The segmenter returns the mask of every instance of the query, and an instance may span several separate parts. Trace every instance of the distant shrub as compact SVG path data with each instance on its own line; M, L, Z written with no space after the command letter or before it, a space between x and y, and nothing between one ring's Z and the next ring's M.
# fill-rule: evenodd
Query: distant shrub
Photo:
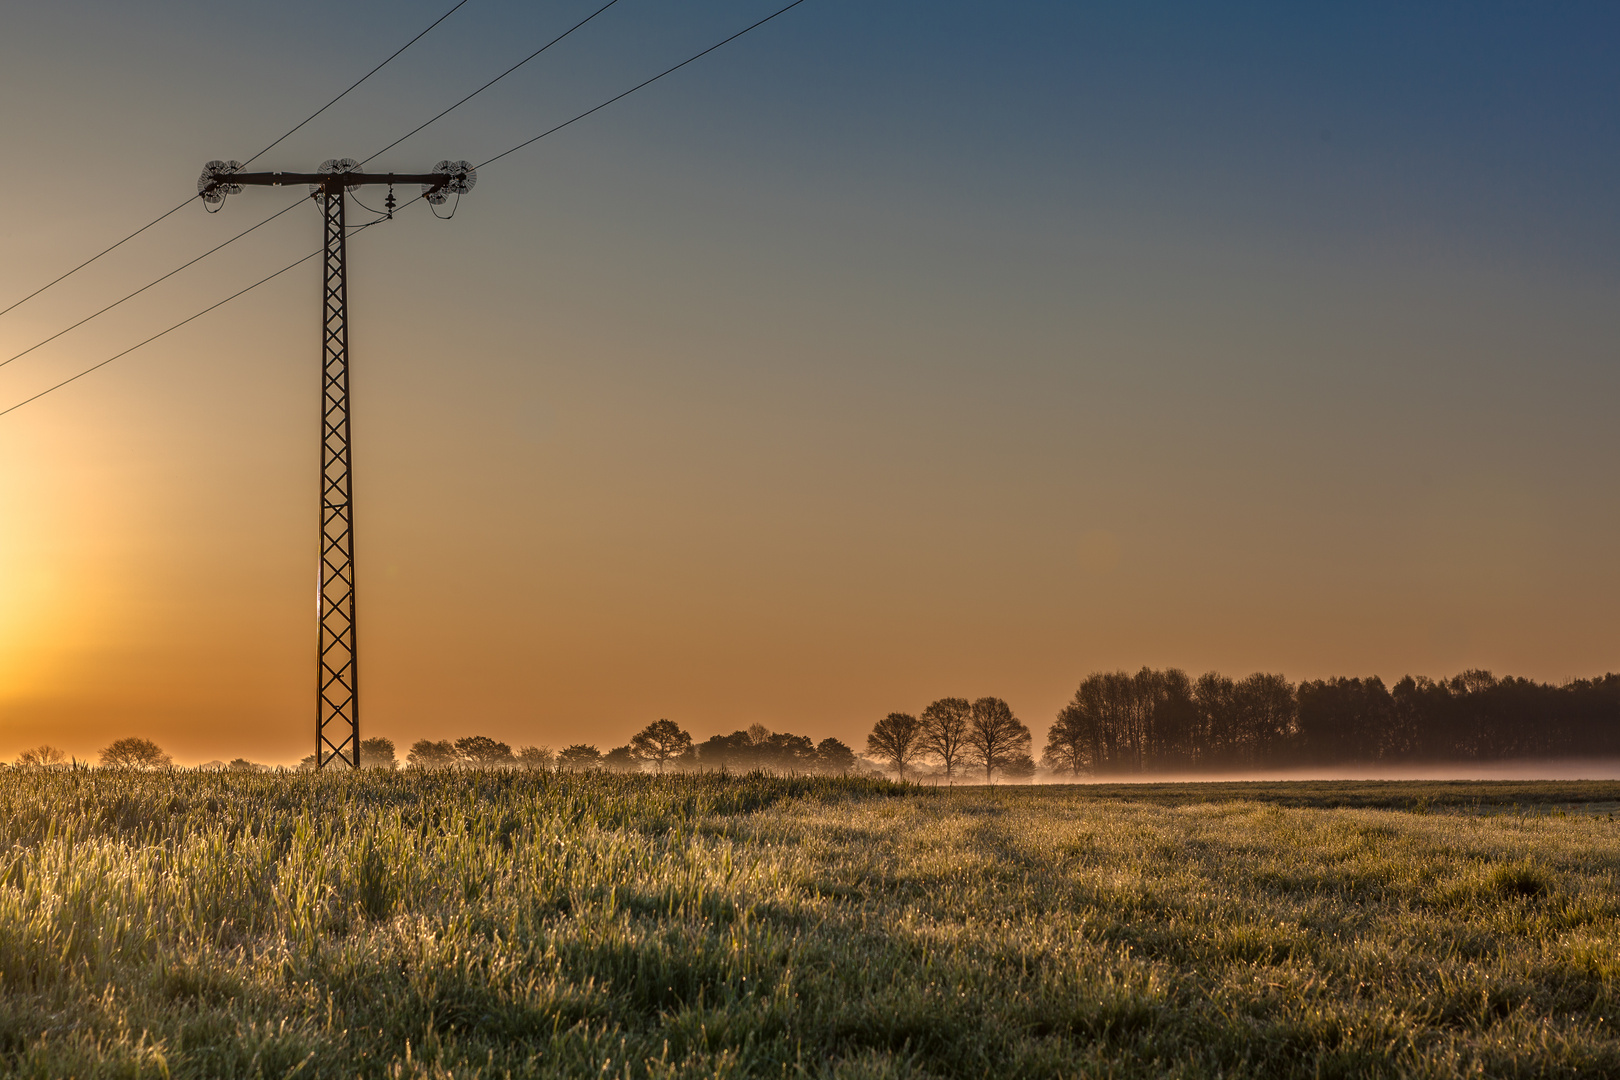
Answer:
M457 762L457 756L455 744L449 741L435 741L423 739L413 744L407 756L408 765L419 768L442 768L452 766Z
M641 760L631 746L625 745L610 750L602 759L602 764L608 771L623 773L631 773L640 771Z
M373 737L362 740L360 744L360 765L364 768L374 768L392 770L397 767L395 752L395 745L392 740L385 737Z
M515 756L517 761L521 767L532 770L548 770L554 767L556 756L549 747L526 746L517 750Z
M457 739L454 744L456 763L466 766L487 768L515 764L515 758L509 745L486 736L476 735Z
M565 771L584 771L600 768L602 764L602 754L595 746L584 744L572 744L559 753L557 763L559 769Z

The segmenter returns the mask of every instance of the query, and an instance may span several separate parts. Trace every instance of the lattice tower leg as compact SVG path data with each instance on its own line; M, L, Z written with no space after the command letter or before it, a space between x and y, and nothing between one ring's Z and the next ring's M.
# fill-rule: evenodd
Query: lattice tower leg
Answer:
M321 530L317 596L318 629L316 764L319 769L331 764L358 768L360 739L357 666L351 450L345 257L345 192L340 186L321 193L325 227L322 428L321 451Z

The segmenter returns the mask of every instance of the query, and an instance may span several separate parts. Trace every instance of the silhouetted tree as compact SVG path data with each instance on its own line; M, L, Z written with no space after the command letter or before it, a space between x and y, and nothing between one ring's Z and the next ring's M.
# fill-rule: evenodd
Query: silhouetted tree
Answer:
M514 764L515 760L510 745L485 736L477 735L458 738L454 744L455 753L459 763L471 767L491 768Z
M654 763L658 772L662 772L667 762L687 752L693 745L691 736L674 722L667 719L661 719L650 724L632 738L630 746L640 759Z
M695 756L697 763L704 768L721 768L733 771L762 770L780 772L814 772L818 766L816 746L808 737L784 733L774 733L760 724L754 724L746 731L738 731L726 736L715 735L697 746Z
M247 759L238 757L229 762L225 768L230 772L249 773L257 772L261 770L260 766Z
M395 745L392 740L385 737L374 737L360 741L360 767L393 770L398 766L395 755Z
M939 759L947 780L953 779L956 770L962 764L972 705L964 698L947 698L937 700L925 708L920 716L921 734L917 744L922 752Z
M1043 762L1049 770L1077 775L1091 772L1095 766L1097 754L1096 739L1097 733L1096 724L1076 700L1065 706L1060 712L1048 731L1046 746L1043 753Z
M423 739L413 744L407 756L408 765L423 769L448 767L457 763L458 757L454 743L447 741L435 741Z
M624 745L610 750L602 759L602 766L610 771L624 773L639 772L641 764L641 759L630 745Z
M838 739L829 737L817 744L815 752L817 766L820 771L839 774L848 773L856 767L857 759L852 749Z
M101 766L111 768L154 769L170 766L172 759L154 742L145 738L127 737L116 740L101 752Z
M538 771L551 769L555 762L555 754L547 747L526 746L516 751L516 758L521 767Z
M916 717L905 713L893 712L877 722L867 738L867 754L887 763L900 779L904 779L907 767L922 751L919 742L921 735L921 725Z
M565 748L558 755L557 763L560 770L567 771L584 771L602 767L602 754L594 745L574 744Z
M1027 758L1032 736L1027 726L1017 719L1005 700L986 696L975 701L971 705L966 741L969 759L984 768L987 783L993 783L994 773L1021 759Z
M22 751L18 760L18 766L37 768L48 768L61 764L67 758L63 751L48 745L42 745L36 748Z

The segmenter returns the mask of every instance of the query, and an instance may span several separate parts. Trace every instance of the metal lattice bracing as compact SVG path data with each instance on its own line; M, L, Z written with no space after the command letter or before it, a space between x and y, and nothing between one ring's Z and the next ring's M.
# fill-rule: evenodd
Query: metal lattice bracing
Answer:
M322 428L321 453L321 526L318 589L318 632L316 768L334 764L358 768L360 743L353 546L353 516L345 256L345 191L341 185L329 185L316 196L323 206L325 227Z
M476 172L467 161L440 161L432 173L364 174L356 160L328 159L316 173L244 172L235 161L209 161L197 185L200 197L214 207L247 186L277 187L305 184L323 209L325 237L323 310L321 468L321 529L317 591L318 644L317 666L316 768L332 764L358 769L360 741L358 693L346 280L345 190L369 184L388 186L391 211L394 185L422 184L422 197L434 206L444 202L448 193L463 195L476 183Z

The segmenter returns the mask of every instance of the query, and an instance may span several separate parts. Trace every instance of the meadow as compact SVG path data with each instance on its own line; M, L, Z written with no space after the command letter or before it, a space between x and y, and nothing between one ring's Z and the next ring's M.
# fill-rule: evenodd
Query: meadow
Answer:
M1249 1077L1620 1075L1619 783L1126 785L930 789L867 779L421 771L322 776L83 770L0 771L0 1075L39 1077Z

